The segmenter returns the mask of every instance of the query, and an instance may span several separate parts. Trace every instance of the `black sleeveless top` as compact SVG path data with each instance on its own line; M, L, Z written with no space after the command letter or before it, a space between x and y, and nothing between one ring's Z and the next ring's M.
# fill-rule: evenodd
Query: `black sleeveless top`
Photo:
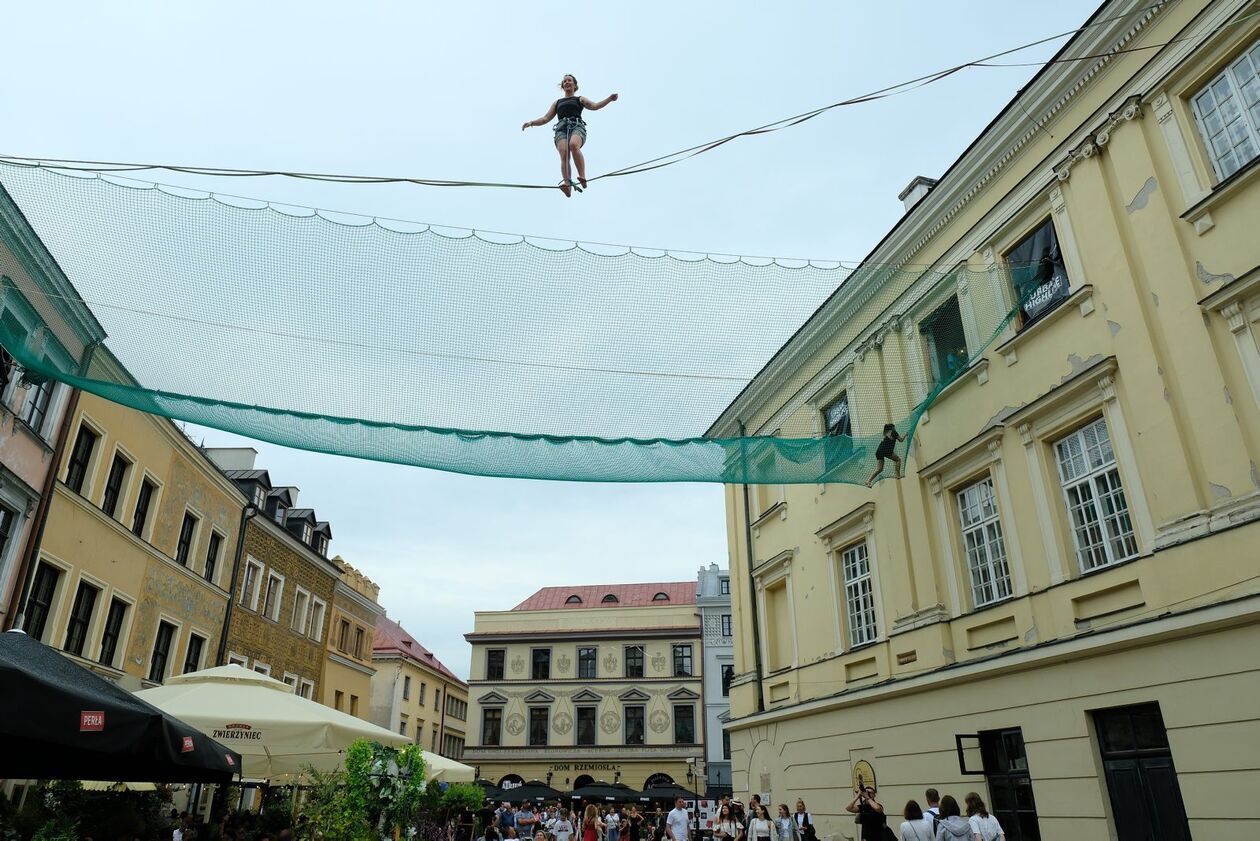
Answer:
M561 119L572 118L580 118L583 110L583 106L578 96L560 98L556 101L557 117Z

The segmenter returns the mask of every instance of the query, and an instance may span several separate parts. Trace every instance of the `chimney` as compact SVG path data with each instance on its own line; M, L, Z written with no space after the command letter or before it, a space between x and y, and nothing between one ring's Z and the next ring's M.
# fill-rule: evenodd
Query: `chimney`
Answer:
M940 182L936 179L932 179L924 176L915 176L898 197L903 203L907 213Z
M222 470L253 470L258 453L255 449L248 447L241 448L206 448L204 453Z

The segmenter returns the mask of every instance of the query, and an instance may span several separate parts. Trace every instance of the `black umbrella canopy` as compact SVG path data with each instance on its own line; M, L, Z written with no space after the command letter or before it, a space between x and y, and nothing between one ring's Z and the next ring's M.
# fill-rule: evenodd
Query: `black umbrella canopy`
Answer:
M544 782L535 779L527 782L521 786L515 788L498 790L500 799L516 803L523 801L557 800L565 797L564 793L551 787Z
M618 781L611 784L611 787L621 793L617 800L627 802L641 800L645 800L643 793L632 788L626 784Z
M645 789L642 793L644 797L650 800L665 800L672 801L679 797L689 800L699 800L699 795L674 782L669 784L653 786Z
M240 756L199 731L77 664L17 630L0 633L0 779L68 779L116 781L229 783L240 770Z
M498 802L502 800L502 791L492 781L482 778L475 783L484 789L486 799Z
M575 800L619 802L634 799L635 792L627 787L619 788L604 781L600 780L574 790L569 793L568 797Z

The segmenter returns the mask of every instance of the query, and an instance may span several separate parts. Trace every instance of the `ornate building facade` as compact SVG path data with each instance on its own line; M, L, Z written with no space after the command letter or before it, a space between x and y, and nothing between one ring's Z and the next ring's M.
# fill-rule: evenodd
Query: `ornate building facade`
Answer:
M507 788L535 778L549 782L555 789L571 789L600 779L640 788L652 781L671 781L692 787L705 785L702 634L696 605L696 582L543 588L510 611L476 612L474 630L465 636L472 645L470 741L462 761L479 767L479 775Z
M823 429L837 404L858 431L907 415L933 383L886 377L884 371L927 371L943 307L969 320L984 297L1015 302L1009 267L1040 262L1036 289L991 347L976 346L970 327L954 338L967 342L966 372L943 390L919 425L903 478L867 487L831 483L726 489L736 634L731 732L736 791L808 801L823 836L852 838L855 823L843 810L858 772L876 775L883 803L901 804L932 786L956 796L974 790L986 796L1009 839L1260 838L1260 819L1243 793L1260 787L1253 746L1260 741L1260 471L1260 19L1255 2L1194 0L1161 4L1116 0L1104 4L941 176L912 185L908 210L867 259L779 352L714 425L710 435L765 434L791 423ZM883 266L922 266L883 287L877 307L867 297Z

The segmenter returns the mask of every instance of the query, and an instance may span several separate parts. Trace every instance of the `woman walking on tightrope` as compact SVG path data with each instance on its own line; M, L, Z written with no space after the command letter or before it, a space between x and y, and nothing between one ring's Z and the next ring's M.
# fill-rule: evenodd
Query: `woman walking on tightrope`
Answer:
M566 197L571 196L573 188L580 191L587 186L584 157L582 152L587 136L587 129L582 117L583 110L599 110L619 99L617 92L598 102L575 95L579 85L572 74L566 74L559 85L565 96L555 101L543 117L525 122L521 130L546 124L555 116L557 120L554 130L555 144L561 158L562 179L560 187ZM572 181L571 163L577 167L578 185Z

